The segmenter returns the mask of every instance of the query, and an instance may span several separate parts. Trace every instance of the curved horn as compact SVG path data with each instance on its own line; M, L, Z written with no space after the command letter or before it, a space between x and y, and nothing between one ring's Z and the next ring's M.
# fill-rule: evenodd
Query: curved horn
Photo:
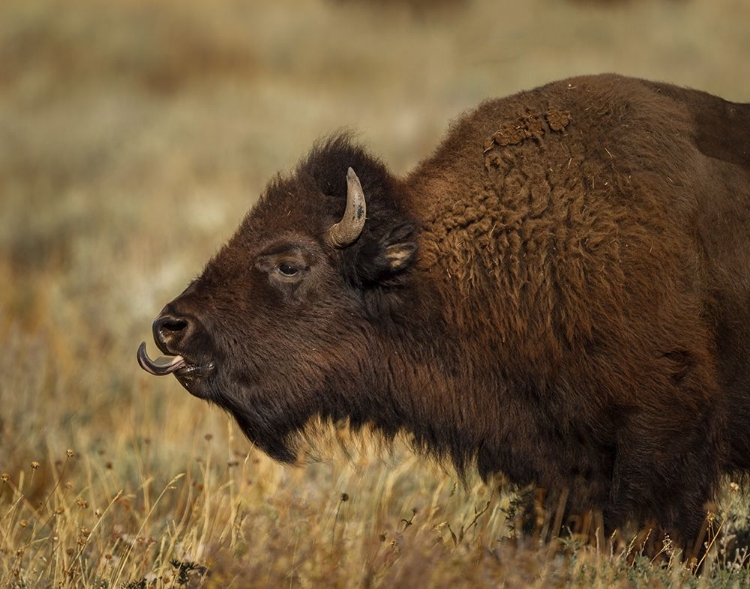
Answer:
M340 222L333 225L329 230L329 238L332 244L336 247L342 248L347 246L354 242L362 232L366 218L366 207L365 196L360 183L359 179L353 169L350 167L347 173L347 199L345 212Z

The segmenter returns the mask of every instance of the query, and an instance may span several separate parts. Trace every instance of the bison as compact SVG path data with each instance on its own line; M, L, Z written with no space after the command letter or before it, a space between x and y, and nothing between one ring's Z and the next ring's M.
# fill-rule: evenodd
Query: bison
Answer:
M297 459L300 436L312 420L347 421L356 429L366 425L390 438L405 431L417 450L452 463L460 474L475 468L485 479L501 471L511 482L567 491L571 508L598 510L607 529L652 522L686 547L698 538L721 474L750 471L750 104L732 103L703 92L615 75L575 77L484 104L457 119L434 154L401 179L345 133L318 142L292 173L274 178L234 235L183 293L167 305L152 325L157 347L169 357L150 360L142 343L137 356L142 368L155 375L173 374L190 393L230 411L247 437L274 459L289 463Z

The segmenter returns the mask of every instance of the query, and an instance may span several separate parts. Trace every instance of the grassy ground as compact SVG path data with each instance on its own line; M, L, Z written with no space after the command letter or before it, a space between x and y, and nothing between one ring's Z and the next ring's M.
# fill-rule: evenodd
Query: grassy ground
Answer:
M514 497L508 488L471 481L459 486L453 473L422 462L400 446L383 455L364 442L347 457L334 441L347 432L329 432L325 460L294 469L277 466L248 445L226 415L189 396L173 379L152 379L136 367L135 351L162 305L180 291L231 232L274 171L291 167L317 136L350 126L400 173L429 153L453 117L480 101L574 74L612 70L697 87L737 100L750 101L750 4L742 0L592 2L475 0L407 3L330 0L179 1L5 0L0 4L0 535L0 582L3 587L513 587L748 586L748 561L721 546L703 578L690 577L681 566L662 567L621 549L608 552L570 542L541 548L529 539L510 540ZM748 528L747 493L727 485L722 509L738 532Z

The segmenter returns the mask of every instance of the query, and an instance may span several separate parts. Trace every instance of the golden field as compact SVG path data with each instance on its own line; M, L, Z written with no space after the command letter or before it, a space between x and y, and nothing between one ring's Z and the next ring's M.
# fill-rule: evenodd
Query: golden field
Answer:
M609 551L569 540L540 545L513 532L517 497L508 485L458 481L452 470L425 462L400 445L380 452L377 440L349 440L346 430L325 432L318 459L296 468L278 466L251 447L224 413L187 394L174 379L158 379L141 372L134 359L138 343L151 340L150 323L165 303L182 290L235 227L275 172L291 168L318 136L350 128L400 174L432 151L451 119L483 99L508 94L571 75L611 71L695 87L738 101L750 102L750 3L745 0L500 1L234 0L197 1L159 0L4 0L0 4L0 458L0 585L11 588L284 587L750 587L750 559L733 549L732 536L750 537L747 481L727 481L715 525L727 531L711 550L703 576L692 576L674 558L667 566L621 549Z

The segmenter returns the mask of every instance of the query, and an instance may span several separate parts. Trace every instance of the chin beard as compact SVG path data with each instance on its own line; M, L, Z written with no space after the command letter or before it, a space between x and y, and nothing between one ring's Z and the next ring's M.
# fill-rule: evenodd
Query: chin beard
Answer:
M285 464L298 464L306 444L304 432L309 418L298 414L278 404L252 400L254 395L241 394L236 396L224 393L213 397L213 401L232 415L248 440L272 459Z

